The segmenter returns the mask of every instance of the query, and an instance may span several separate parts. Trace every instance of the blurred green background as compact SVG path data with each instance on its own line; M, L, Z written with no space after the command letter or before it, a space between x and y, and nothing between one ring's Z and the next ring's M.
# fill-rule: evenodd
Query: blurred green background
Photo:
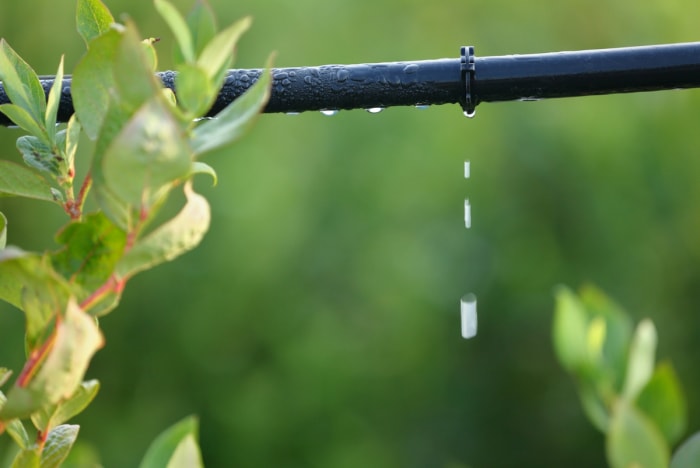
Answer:
M700 429L699 315L700 293L700 91L693 90L522 103L482 104L475 119L465 119L458 105L425 109L391 108L375 116L359 110L328 117L316 113L262 116L253 132L230 152L209 157L221 180L215 189L202 177L197 187L210 198L215 220L201 248L168 265L140 275L128 285L121 308L101 321L108 345L98 353L88 374L104 384L96 401L79 419L82 443L99 448L105 467L135 466L153 437L168 425L191 413L201 416L201 440L205 463L213 467L484 467L603 466L603 440L582 415L573 384L555 361L550 338L554 285L595 282L638 318L649 316L658 324L661 357L673 360L687 391L691 430ZM222 25L251 13L255 24L239 45L238 67L260 67L271 50L277 50L276 66L289 66L458 57L460 45L474 45L478 56L641 45L699 40L700 2L686 0L455 1L211 1ZM75 31L73 1L0 2L0 34L42 74L54 74L61 52L70 71L82 54L83 44ZM4 199L0 206L9 219L9 243L33 250L53 247L52 234L66 220L52 205ZM172 39L149 1L113 0L106 2L115 15L128 11L145 36L161 36L162 68L169 68ZM0 363L17 369L22 363L22 315L5 304L0 306ZM469 342L460 338L459 297L473 291L479 299L479 335ZM1 157L19 160L13 145L17 130L0 130ZM473 229L463 228L463 199L472 203ZM471 161L472 179L463 179L463 161ZM192 4L184 0L174 2L183 10Z

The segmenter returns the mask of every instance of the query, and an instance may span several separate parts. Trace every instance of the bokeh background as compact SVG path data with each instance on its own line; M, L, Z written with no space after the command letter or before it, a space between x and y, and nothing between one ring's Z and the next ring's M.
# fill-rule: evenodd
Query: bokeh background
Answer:
M98 353L88 374L104 384L96 402L80 417L82 450L98 449L106 467L135 466L152 439L164 428L190 413L200 415L203 459L211 467L486 467L603 466L604 441L582 415L573 383L555 361L550 336L555 285L598 284L637 318L653 317L660 334L659 357L673 360L688 395L690 429L700 429L700 319L700 92L692 90L521 103L481 104L474 119L465 119L458 105L427 109L391 108L375 116L358 109L329 117L316 113L262 116L253 132L230 151L209 157L221 180L214 189L204 177L197 185L211 200L215 220L200 249L136 278L127 287L121 308L101 321L108 345ZM237 67L259 67L274 49L278 66L289 66L458 57L460 45L474 45L478 56L629 46L699 40L700 3L689 0L577 0L520 2L511 0L225 1L211 0L222 25L251 14L255 25L240 43ZM54 74L61 52L70 71L84 50L74 26L74 1L0 0L0 34L42 74ZM10 221L9 242L30 249L53 248L52 234L66 220L52 205L4 199L0 204ZM169 68L172 39L149 1L108 0L114 15L129 12L145 36L161 36L162 68ZM5 304L0 307L0 364L19 369L22 361L22 314ZM473 291L479 300L479 335L468 342L460 337L459 298ZM13 147L18 130L0 130L1 157L20 160ZM472 201L473 229L463 228L463 198ZM463 161L471 161L472 179L463 178ZM182 10L191 2L176 0Z

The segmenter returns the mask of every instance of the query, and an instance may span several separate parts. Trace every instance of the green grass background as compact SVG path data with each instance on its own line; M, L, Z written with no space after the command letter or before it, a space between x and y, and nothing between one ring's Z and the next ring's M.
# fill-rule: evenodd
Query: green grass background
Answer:
M648 316L656 322L660 337L659 357L673 361L687 390L691 429L700 429L700 374L697 367L700 338L700 91L665 92L519 103L481 104L474 119L466 119L457 105L427 109L391 108L375 116L357 109L330 118L316 113L262 116L253 132L237 146L207 159L219 172L219 185L213 189L204 177L196 186L210 198L214 216L211 230L199 249L174 262L138 276L128 285L121 308L101 321L107 341L88 372L104 385L95 403L79 419L83 447L96 446L106 467L135 466L151 440L166 426L191 413L201 416L201 444L208 467L488 467L601 466L604 462L603 438L590 427L579 407L574 384L555 361L550 338L554 285L592 282L602 287L639 319ZM255 24L239 45L237 67L260 67L271 50L277 51L276 66L289 66L458 57L460 45L474 45L478 56L641 45L699 40L700 3L691 0L483 1L225 1L211 0L222 25L251 14ZM74 1L0 2L0 34L42 74L54 74L61 53L71 71L84 50L74 25ZM53 248L52 234L66 220L53 206L4 198L0 206L9 219L9 243L29 249ZM149 1L113 0L106 2L116 17L128 11L145 36L161 37L162 69L171 67L172 38ZM22 363L22 315L5 304L0 307L0 364L16 368ZM479 335L471 342L460 339L459 297L473 291L479 299ZM20 160L13 146L19 131L1 129L1 157ZM473 229L464 230L462 209L467 196L472 203ZM472 179L463 180L463 161L471 161ZM191 3L175 1L182 10Z

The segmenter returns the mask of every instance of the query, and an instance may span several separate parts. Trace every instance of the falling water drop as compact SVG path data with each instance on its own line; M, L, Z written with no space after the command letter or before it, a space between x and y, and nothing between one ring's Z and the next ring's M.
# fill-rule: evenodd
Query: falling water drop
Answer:
M477 300L475 294L469 293L462 297L460 302L461 318L461 330L463 338L468 339L477 335Z
M464 164L464 175L465 179L469 179L470 177L470 163L469 161L465 161Z
M323 115L328 116L333 116L338 114L339 110L335 109L325 109L320 111Z
M376 114L379 113L385 109L382 107L374 107L372 108L367 108L366 111L372 114Z
M471 207L468 199L465 199L464 206L464 214L465 226L467 229L471 228Z
M474 118L476 113L476 110L466 111L466 110L463 112L464 116L465 116L469 118Z

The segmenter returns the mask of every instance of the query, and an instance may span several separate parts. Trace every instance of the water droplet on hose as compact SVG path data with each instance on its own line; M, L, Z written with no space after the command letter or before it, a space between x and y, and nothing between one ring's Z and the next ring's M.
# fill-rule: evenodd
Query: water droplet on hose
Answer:
M336 77L338 82L343 82L347 80L349 76L349 71L346 69L338 69Z
M465 226L467 229L471 228L471 207L468 199L465 199L464 206L464 212Z
M464 115L469 118L474 118L475 116L476 111L474 110L470 111L464 111Z
M328 116L333 116L337 114L338 114L339 110L335 109L325 109L320 111L323 115Z
M366 111L372 114L376 114L379 113L385 109L382 107L374 107L372 108L367 108Z
M290 111L292 112L286 112L286 115L291 116L295 116L300 114L300 112Z
M475 294L469 293L462 297L460 302L461 322L461 330L463 338L468 339L477 335L477 300Z
M425 110L429 108L431 106L427 104L419 104L421 105L416 105L415 108L419 110Z
M408 74L412 74L416 72L418 70L419 66L416 64L408 64L403 70L404 73Z

